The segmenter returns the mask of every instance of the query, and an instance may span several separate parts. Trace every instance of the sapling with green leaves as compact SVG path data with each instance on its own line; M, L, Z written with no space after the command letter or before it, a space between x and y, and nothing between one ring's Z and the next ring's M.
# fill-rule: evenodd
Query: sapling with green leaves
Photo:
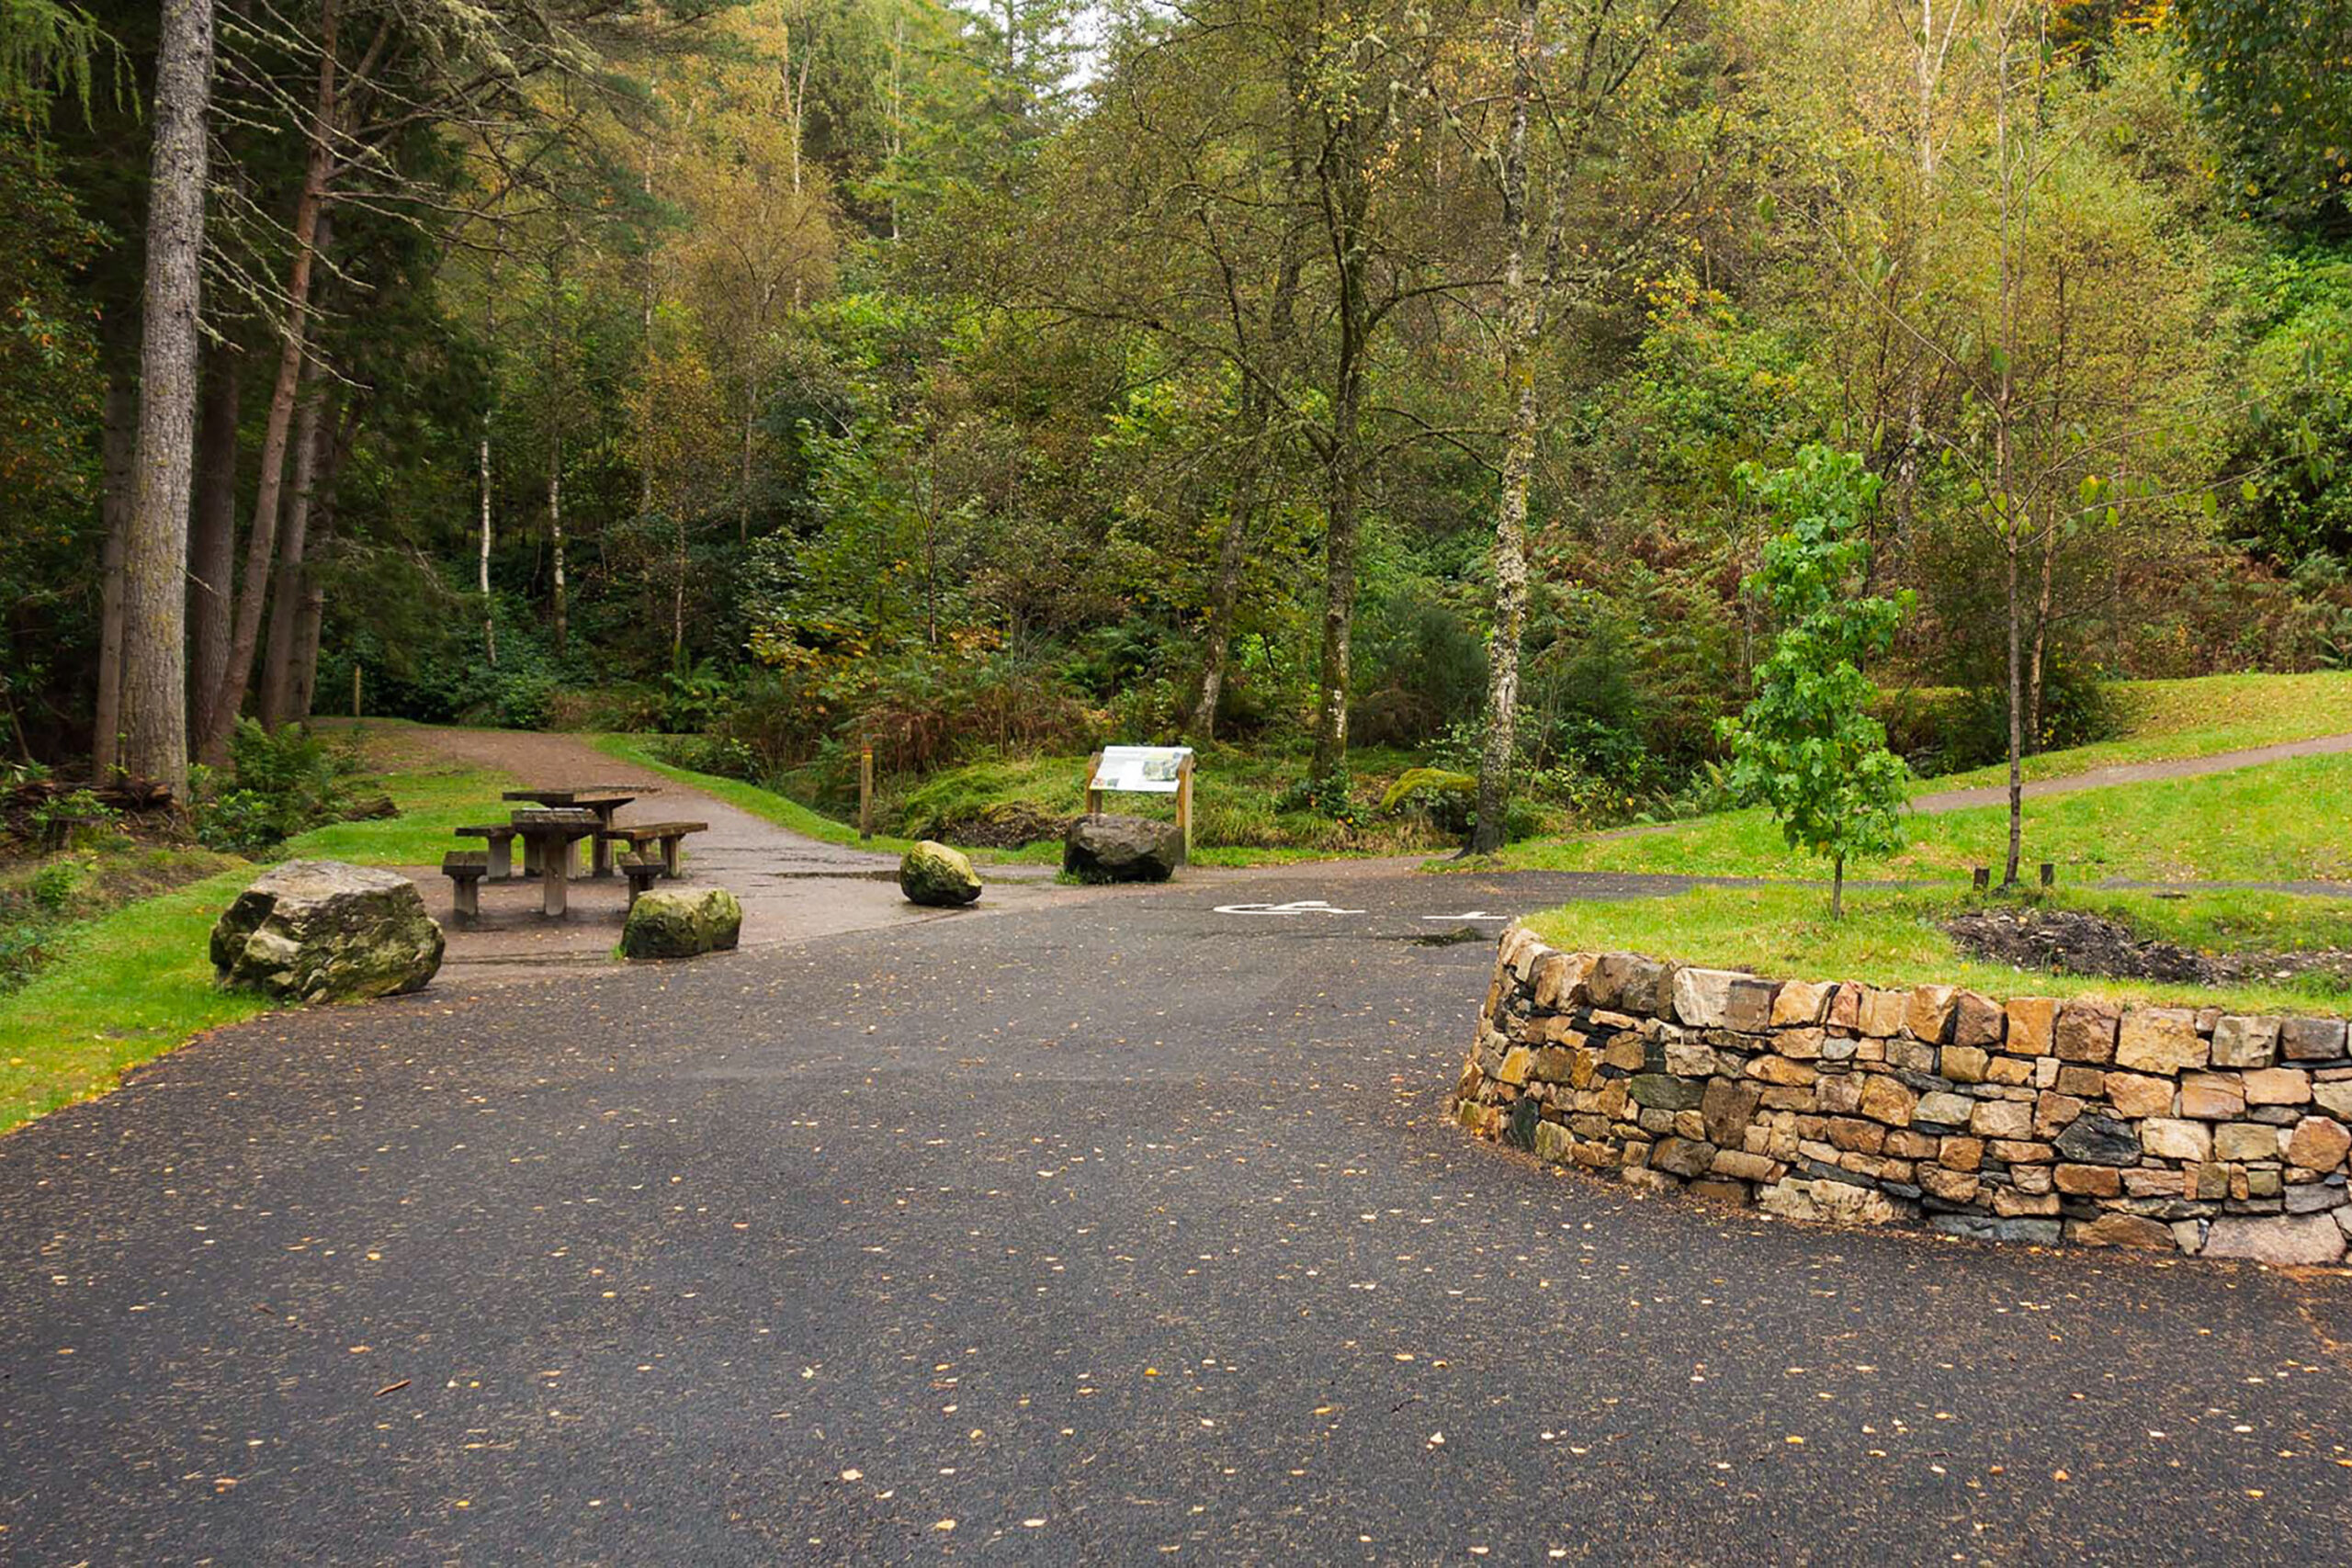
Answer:
M1762 600L1780 627L1770 652L1756 672L1756 694L1739 718L1719 724L1734 758L1726 784L1742 805L1769 805L1789 844L1833 861L1832 918L1842 918L1843 876L1849 858L1888 853L1900 846L1907 769L1887 748L1884 728L1868 713L1877 690L1862 670L1868 658L1885 652L1914 596L1865 597L1858 590L1869 547L1862 525L1882 484L1860 457L1815 445L1800 449L1792 467L1770 471L1745 463L1736 473L1741 487L1771 514L1776 528L1744 590Z

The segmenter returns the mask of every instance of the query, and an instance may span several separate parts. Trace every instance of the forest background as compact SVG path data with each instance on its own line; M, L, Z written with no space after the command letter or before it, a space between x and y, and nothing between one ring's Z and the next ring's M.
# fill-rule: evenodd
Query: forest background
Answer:
M1742 707L1777 628L1749 592L1770 525L1735 474L1789 467L1812 445L1857 453L1873 479L1863 589L1917 595L1878 676L1894 745L1923 773L2099 738L2107 681L2351 664L2352 3L2081 0L1224 0L1076 7L1067 0L240 0L103 5L0 0L0 725L18 768L164 776L228 761L243 716L276 728L348 703L418 719L664 733L671 760L842 807L872 747L895 827L984 838L991 798L1102 741L1190 740L1264 797L1219 824L1226 841L1326 847L1609 823L1700 808L1721 793L1719 718ZM209 36L202 99L174 95L170 28L198 9ZM187 269L157 268L151 241L201 222ZM1415 765L1482 781L1387 801ZM185 442L179 510L158 513L175 428ZM170 324L190 329L184 378L157 370Z

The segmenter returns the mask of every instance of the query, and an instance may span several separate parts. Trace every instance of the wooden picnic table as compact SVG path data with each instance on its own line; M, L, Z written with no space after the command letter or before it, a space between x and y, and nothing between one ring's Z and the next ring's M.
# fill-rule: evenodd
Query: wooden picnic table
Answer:
M575 807L514 811L512 820L515 834L525 840L526 865L535 859L542 882L542 913L552 918L563 915L568 908L568 884L572 860L571 845L598 832L601 825L594 810Z
M577 785L561 787L519 789L502 792L503 800L533 802L542 807L557 809L583 809L596 813L599 828L610 829L618 811L642 795L660 793L658 786L617 785ZM613 874L610 842L601 837L593 841L591 875L606 879ZM526 871L534 869L526 859Z

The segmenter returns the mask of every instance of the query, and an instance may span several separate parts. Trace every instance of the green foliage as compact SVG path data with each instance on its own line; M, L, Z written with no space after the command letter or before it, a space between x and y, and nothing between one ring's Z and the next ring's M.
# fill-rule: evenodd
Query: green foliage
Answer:
M1906 770L1886 748L1884 728L1867 712L1877 693L1860 666L1888 649L1908 601L1857 596L1853 589L1868 549L1860 526L1880 487L1858 456L1810 446L1798 453L1793 467L1772 471L1744 468L1741 479L1773 515L1776 531L1747 588L1764 600L1781 626L1771 652L1757 671L1757 694L1739 719L1722 726L1734 751L1728 788L1742 803L1769 805L1789 844L1832 860L1840 881L1849 858L1885 853L1900 846Z
M231 738L231 784L225 787L205 769L191 778L192 813L198 840L209 849L256 856L314 827L341 819L352 780L364 766L355 749L334 746L302 727L287 724L272 733L250 717L240 721Z
M1380 802L1380 810L1392 812L1409 798L1423 792L1443 795L1458 795L1474 792L1477 783L1475 775L1439 768L1417 767L1401 773L1384 794Z
M2293 221L2342 225L2352 211L2352 4L2345 0L2178 0L2179 34L2185 56L2196 73L2198 100L2224 133L2240 197L2246 209Z

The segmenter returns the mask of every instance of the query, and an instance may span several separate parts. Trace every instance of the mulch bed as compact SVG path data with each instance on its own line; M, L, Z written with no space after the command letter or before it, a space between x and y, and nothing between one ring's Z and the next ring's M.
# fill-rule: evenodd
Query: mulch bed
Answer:
M2199 953L2163 941L2143 938L2124 924L2081 911L1981 909L1963 914L1946 923L1943 930L1971 956L2025 968L2078 976L2205 984L2289 978L2298 974L2320 970L2352 978L2352 953L2336 948L2285 953Z

